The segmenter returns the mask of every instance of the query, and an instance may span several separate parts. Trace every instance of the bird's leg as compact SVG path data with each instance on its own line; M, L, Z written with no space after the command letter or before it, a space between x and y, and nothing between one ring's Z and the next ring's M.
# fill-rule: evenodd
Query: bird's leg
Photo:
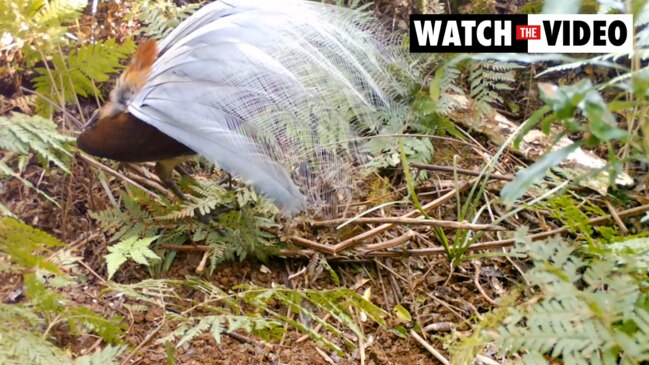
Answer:
M176 168L178 164L188 159L190 157L180 157L158 161L155 166L155 172L166 187L170 189L181 201L188 202L188 200L184 194L177 185L173 181L173 175L174 168ZM208 214L202 214L197 207L194 212L195 216L202 222L207 224L213 218Z
M222 178L219 182L219 184L224 185L222 184L227 183L227 190L231 190L233 189L232 182L232 175L229 173L225 171L222 172L224 172L226 176Z
M177 165L174 167L177 172L182 176L191 176L191 174L186 171L182 166L178 165Z
M165 186L171 190L180 200L186 202L187 200L184 194L173 181L172 175L174 168L181 161L177 161L177 159L169 159L167 160L162 160L157 162L155 166L155 172Z

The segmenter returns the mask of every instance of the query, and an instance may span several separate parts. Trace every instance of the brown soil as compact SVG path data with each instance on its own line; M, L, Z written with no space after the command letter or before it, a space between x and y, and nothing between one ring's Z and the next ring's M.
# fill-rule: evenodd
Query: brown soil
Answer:
M153 306L145 313L129 312L123 297L100 292L106 287L97 274L105 278L105 260L108 238L88 215L91 210L99 210L111 204L94 171L77 159L70 176L55 170L48 174L34 162L28 166L25 177L61 204L59 209L17 181L7 181L0 201L27 223L51 233L69 244L68 248L84 262L79 268L88 280L78 286L66 289L75 304L90 306L99 314L123 316L128 327L126 341L136 353L125 352L130 357L128 363L156 364L165 362L165 346L155 342L175 329L165 324L161 326L163 314L159 308ZM491 308L484 295L496 298L504 293L507 287L516 282L517 275L505 259L482 260L477 277L485 294L473 283L476 267L469 263L463 265L449 277L449 264L443 256L383 259L372 261L332 264L343 287L353 287L357 284L366 281L358 290L361 295L368 286L372 291L371 301L391 314L395 305L401 304L424 326L434 323L451 322L457 336L462 336L469 328L467 320L478 317ZM208 333L198 336L187 346L176 350L177 364L235 364L246 363L269 364L326 364L329 358L338 364L359 363L362 355L368 364L421 364L437 362L417 341L401 339L390 330L393 326L402 325L395 317L389 317L388 326L380 328L367 322L364 329L367 337L363 355L359 349L352 350L342 358L326 350L316 350L316 345L309 340L296 342L303 334L290 329L280 343L267 343L242 332L240 339L224 335L219 345ZM242 283L253 283L265 288L275 283L294 288L326 289L336 287L326 273L315 280L306 273L290 280L289 276L298 272L308 264L308 260L272 258L266 265L252 259L221 264L211 276L202 277L224 290ZM102 345L94 336L72 337L64 325L54 331L59 345L79 355ZM162 273L162 278L181 279L196 275L195 270L201 259L201 253L179 253L169 271ZM122 283L133 283L150 277L146 268L128 262L113 279ZM5 302L21 283L19 275L2 281L0 292ZM444 354L441 340L448 332L431 332L427 339ZM116 178L111 185L114 193L124 188ZM194 296L200 301L200 293L187 293ZM270 270L261 271L262 264Z

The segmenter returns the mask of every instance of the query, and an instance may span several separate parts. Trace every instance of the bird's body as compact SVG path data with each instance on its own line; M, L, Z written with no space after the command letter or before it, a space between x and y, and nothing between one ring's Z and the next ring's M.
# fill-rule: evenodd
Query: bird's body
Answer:
M328 199L338 189L344 188L355 173L352 166L359 155L355 128L368 128L370 115L375 108L390 105L394 86L387 70L397 59L370 26L367 14L307 1L277 1L227 0L210 3L184 21L158 45L151 41L141 46L111 94L111 101L102 108L99 120L88 127L78 138L80 148L94 155L130 162L167 160L196 153L219 165L222 169L251 183L256 189L270 198L288 215Z

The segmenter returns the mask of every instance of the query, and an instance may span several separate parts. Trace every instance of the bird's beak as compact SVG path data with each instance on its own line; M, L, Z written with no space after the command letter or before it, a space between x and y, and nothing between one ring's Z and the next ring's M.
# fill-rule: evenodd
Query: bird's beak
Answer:
M88 120L87 124L86 124L85 128L87 128L93 125L99 118L100 112L100 108L99 108L97 109L96 109Z

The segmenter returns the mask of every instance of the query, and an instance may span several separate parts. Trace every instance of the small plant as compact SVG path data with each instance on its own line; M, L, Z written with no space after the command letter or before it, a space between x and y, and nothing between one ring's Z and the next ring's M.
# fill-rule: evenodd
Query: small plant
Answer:
M58 130L56 124L50 120L37 116L29 116L19 113L15 113L0 117L0 148L8 152L7 157L0 162L0 178L15 178L53 203L57 204L54 199L36 187L32 183L21 176L30 160L35 155L44 168L49 169L51 163L66 173L70 172L69 167L72 155L68 150L72 138L62 135ZM7 161L16 161L16 168L12 168ZM4 211L7 216L12 214L0 204L0 208Z
M290 289L280 286L264 288L253 285L239 285L226 292L209 282L195 279L189 279L184 281L160 280L145 280L135 284L127 285L111 284L112 290L150 306L163 307L165 320L173 322L176 330L157 341L161 343L176 342L176 347L185 346L198 335L206 332L211 334L215 341L220 342L222 334L239 330L255 334L268 341L276 341L280 339L286 328L293 328L307 335L318 344L342 355L344 350L357 346L350 339L349 334L363 339L364 334L357 319L361 314L380 325L385 325L384 317L388 314L354 291L344 288L338 288L330 290ZM196 290L204 294L204 302L197 303L180 295L179 291L188 289ZM323 334L313 329L316 325L322 326Z
M117 73L122 67L120 62L128 57L135 49L135 43L130 39L119 46L113 38L105 41L100 41L90 44L81 45L76 49L72 49L65 57L61 51L45 58L49 65L35 68L36 75L33 80L36 92L52 100L56 100L63 106L74 102L78 103L77 95L84 97L92 96L102 99L102 94L96 83L109 81L111 74ZM37 104L37 109L41 115L49 117L52 113L52 106L40 98Z
M516 179L502 189L501 195L506 204L511 204L517 199L528 189L546 175L549 168L557 166L579 147L603 145L608 146L609 163L604 169L608 170L609 184L614 185L615 178L622 169L622 164L615 152L615 142L626 142L629 136L628 132L618 127L616 119L611 110L613 106L606 103L600 93L590 81L584 80L576 84L559 87L547 84L541 85L542 97L548 104L548 108L543 108L523 126L515 141L515 145L519 144L525 134L531 129L540 123L543 131L548 134L553 123L560 123L562 132L556 139L568 134L578 133L582 135L582 139L547 154L532 166L518 173ZM595 169L591 172L569 178L580 179L588 175L596 175L603 169ZM581 123L576 119L580 114L589 124Z
M200 4L188 4L180 6L175 5L172 1L164 0L144 0L138 6L139 12L138 17L140 21L147 25L140 30L145 34L151 37L159 40L165 37L183 20L190 15L202 5Z
M497 344L501 347L501 353L513 355L522 350L521 363L532 363L547 356L563 359L566 363L584 364L596 361L603 364L638 363L649 360L649 298L643 290L647 281L646 270L640 270L630 259L634 256L625 254L617 255L609 251L598 257L587 253L578 255L575 247L559 240L550 240L542 244L533 244L526 242L526 250L534 262L534 268L525 275L531 284L540 288L540 297L536 300L511 309L509 315L498 330ZM627 264L619 264L621 257Z
M78 34L73 25L79 21L89 2L77 0L54 0L48 1L26 0L14 1L0 0L0 26L8 43L6 48L19 51L19 57L13 57L7 68L12 72L24 69L35 70L34 81L36 92L47 99L39 98L36 104L37 110L41 116L50 117L53 110L50 102L56 103L62 108L71 103L75 103L80 107L77 95L103 98L95 83L109 81L109 74L115 73L122 67L120 62L126 59L135 49L134 43L128 39L123 45L117 45L114 39L104 41L88 42L86 34Z
M150 264L149 260L160 260L160 257L155 254L149 247L150 244L158 238L158 236L154 236L141 239L136 238L138 237L130 237L108 248L109 254L106 255L107 270L109 279L111 278L123 263L130 259L139 264L147 266Z
M67 274L75 271L74 258L65 250L53 251L64 246L62 242L46 233L11 218L0 218L0 257L3 263L0 272L6 275L18 275L22 277L22 291L24 298L19 295L13 303L0 303L0 364L50 364L54 361L63 364L71 364L75 362L66 353L52 343L52 332L56 327L65 326L68 332L76 336L92 333L113 344L121 342L122 334L121 316L113 316L109 318L95 312L91 308L72 304L66 294L61 293L58 289L74 285L79 279ZM125 349L121 346L113 347L109 346L103 351L76 359L76 364L89 364L112 363L114 358Z
M271 203L260 197L253 191L245 188L237 191L229 191L214 180L197 180L192 189L199 198L194 202L183 203L170 201L164 198L154 200L144 192L135 189L121 195L123 207L114 207L92 215L106 231L112 233L112 240L121 242L109 248L110 253L106 257L111 277L116 269L128 259L149 266L153 263L168 267L173 256L165 256L162 261L156 259L155 244L152 250L147 247L154 241L181 244L190 240L195 243L208 246L210 254L209 273L224 260L244 259L250 254L263 261L275 250L279 242L268 230L276 227L275 218L277 210ZM195 216L197 212L208 216L212 219L206 223L199 221ZM151 265L151 269L158 270L164 268Z
M523 231L517 234L517 252L528 256L532 261L532 268L524 275L530 286L529 299L517 305L510 303L494 311L495 321L488 321L480 325L470 340L462 341L454 352L460 353L472 348L473 357L481 345L493 340L500 350L500 355L515 360L514 363L529 364L547 363L548 359L557 360L572 364L638 364L649 360L649 297L645 291L648 280L646 268L646 246L649 241L645 238L628 240L610 245L595 245L581 246L577 243L571 244L559 239L550 239L543 242L530 242Z

